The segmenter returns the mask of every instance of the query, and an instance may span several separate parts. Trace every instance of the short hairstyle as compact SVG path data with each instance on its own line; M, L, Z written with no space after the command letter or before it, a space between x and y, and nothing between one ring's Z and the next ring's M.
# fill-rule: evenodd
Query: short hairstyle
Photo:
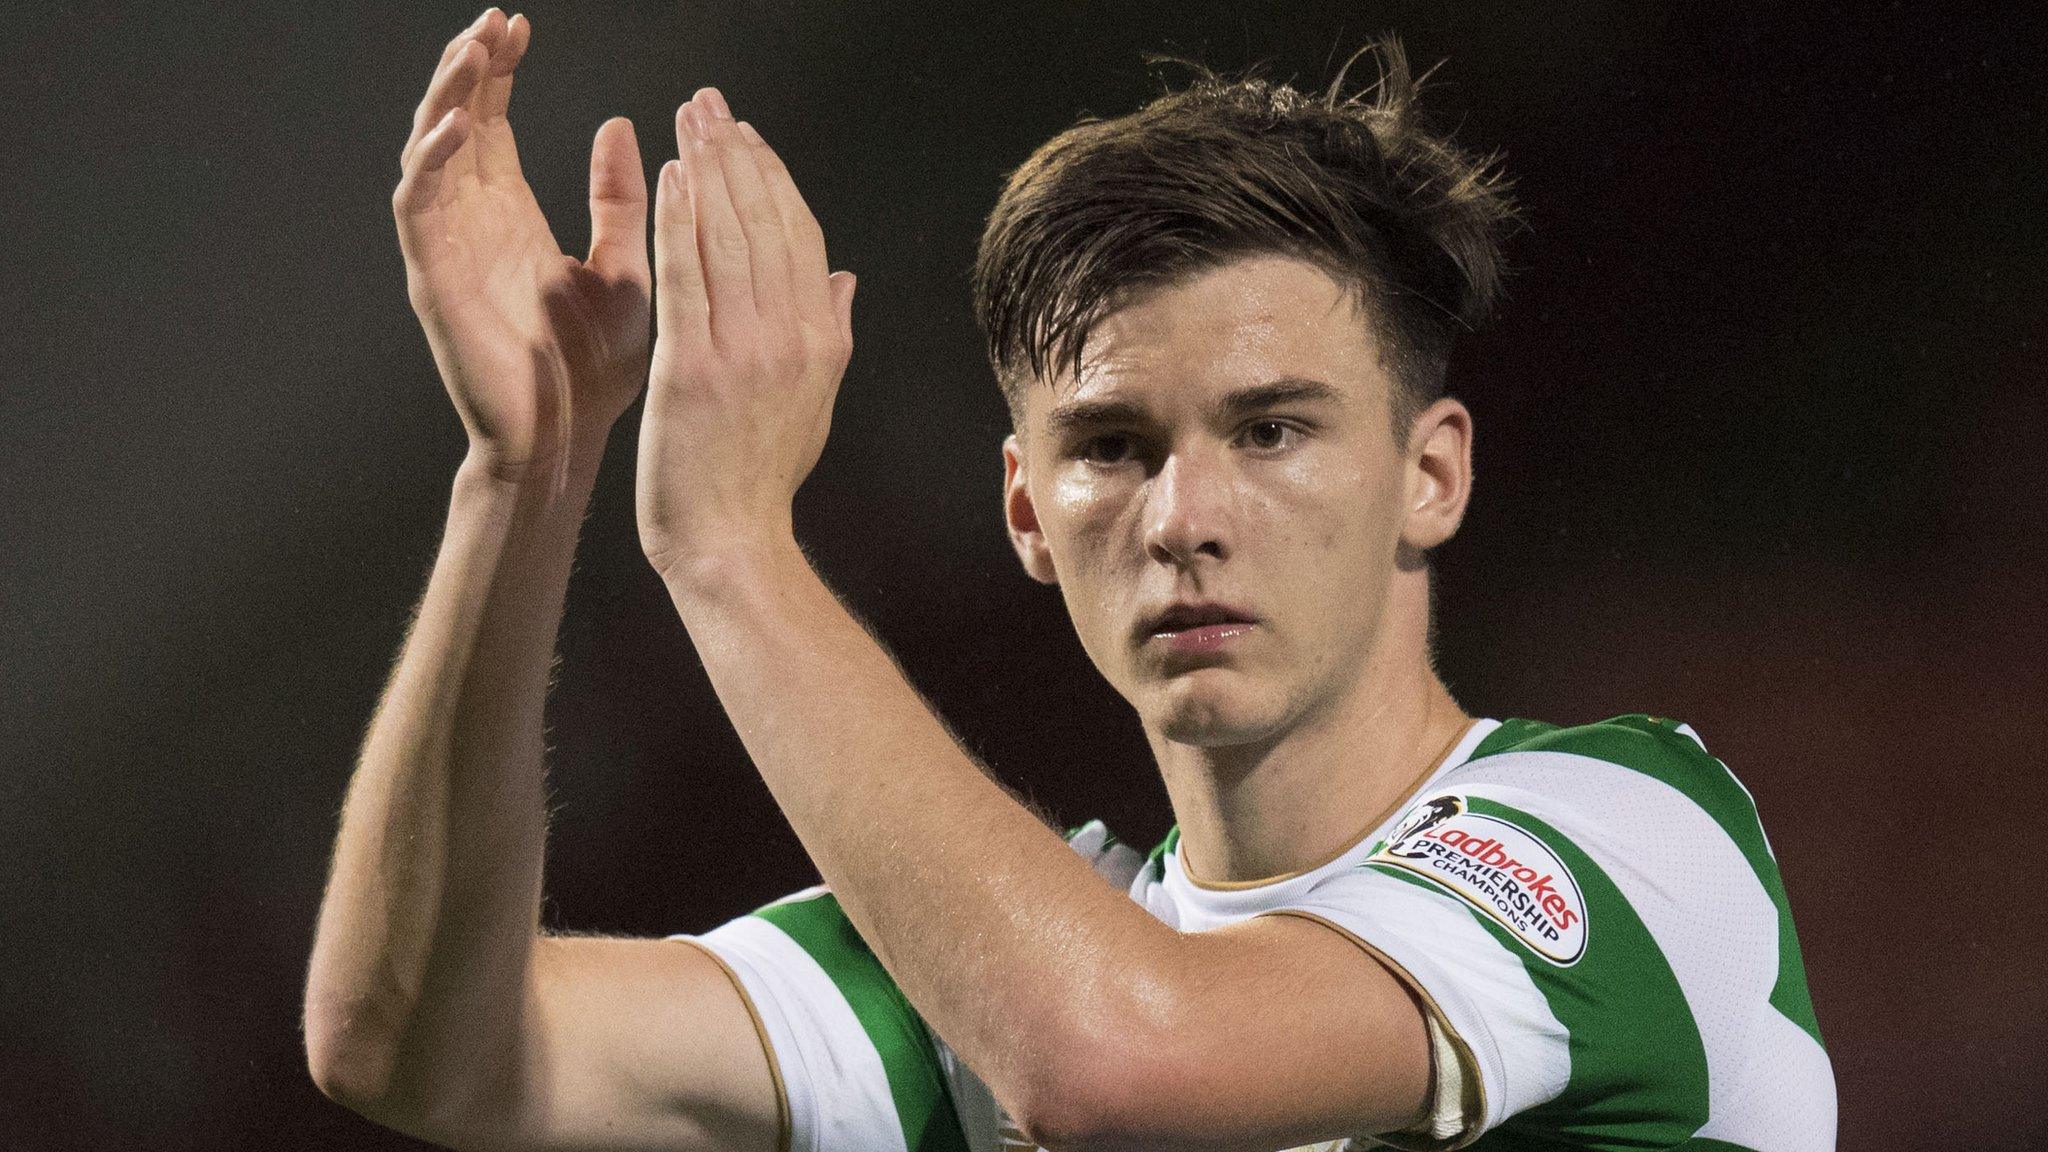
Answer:
M1084 342L1093 323L1151 290L1180 283L1241 257L1286 254L1318 265L1362 307L1395 388L1391 405L1396 441L1404 441L1414 416L1442 393L1452 339L1458 330L1474 330L1490 317L1504 277L1501 247L1510 224L1521 220L1494 155L1475 159L1427 126L1416 100L1423 78L1412 77L1399 39L1387 35L1360 48L1319 97L1246 74L1231 78L1179 57L1148 55L1192 67L1195 81L1115 120L1087 116L1040 147L1010 174L983 232L972 278L975 316L986 337L990 362L1019 429L1029 383L1081 371ZM1379 81L1343 97L1344 73L1367 51L1380 58Z

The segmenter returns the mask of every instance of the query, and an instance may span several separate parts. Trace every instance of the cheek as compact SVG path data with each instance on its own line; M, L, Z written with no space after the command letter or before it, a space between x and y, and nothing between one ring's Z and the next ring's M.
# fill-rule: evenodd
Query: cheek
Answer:
M1286 570L1273 573L1279 586L1297 588L1310 627L1321 642L1336 640L1377 615L1396 555L1399 536L1398 493L1389 478L1354 464L1340 471L1326 471L1269 490L1270 512L1264 519L1277 546L1273 559Z
M1116 564L1118 536L1126 528L1124 511L1130 504L1111 479L1071 470L1056 477L1051 485L1049 502L1058 526L1057 535L1047 534L1063 573L1071 572L1084 577L1106 571Z
M1115 626L1122 606L1118 598L1132 583L1125 571L1131 549L1126 545L1128 493L1120 493L1112 482L1096 476L1056 476L1048 491L1050 499L1040 506L1052 513L1041 518L1069 611L1085 646L1094 649L1098 634Z
M1386 477L1349 459L1349 454L1332 452L1285 468L1276 478L1280 483L1260 486L1256 497L1261 504L1259 519L1291 547L1311 551L1324 559L1315 570L1328 571L1348 584L1357 578L1356 566L1378 551L1391 551L1393 509L1397 501Z

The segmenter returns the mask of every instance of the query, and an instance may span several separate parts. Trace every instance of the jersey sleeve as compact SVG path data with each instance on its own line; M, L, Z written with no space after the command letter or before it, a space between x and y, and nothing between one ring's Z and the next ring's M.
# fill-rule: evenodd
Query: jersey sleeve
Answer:
M963 1129L949 1090L948 1074L960 1072L955 1062L942 1061L935 1038L845 916L829 890L814 886L701 934L673 936L705 948L724 965L744 994L760 1028L783 1099L788 1152L832 1152L854 1148L882 1152L968 1152Z
M1563 730L1467 762L1434 783L1360 864L1320 881L1287 912L1321 920L1394 965L1444 1023L1469 1085L1464 1129L1429 1147L1460 1147L1496 1129L1588 1148L1675 1147L1697 1137L1731 1147L1813 1152L1834 1147L1834 1094L1776 870L1748 794L1685 728L1645 717Z
M988 1152L1030 1146L978 1077L929 1029L847 918L831 891L819 885L791 895L700 935L673 935L710 951L738 985L759 1028L781 1096L786 1152ZM1099 820L1066 830L1065 839L1107 882L1125 890L1142 865L1142 857L1118 840Z

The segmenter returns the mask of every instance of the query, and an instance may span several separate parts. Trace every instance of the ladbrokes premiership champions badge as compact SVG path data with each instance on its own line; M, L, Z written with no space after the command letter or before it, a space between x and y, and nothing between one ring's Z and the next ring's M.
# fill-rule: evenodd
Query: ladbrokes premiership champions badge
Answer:
M1544 843L1508 820L1471 811L1465 796L1444 794L1421 801L1397 826L1389 840L1363 863L1399 869L1425 878L1478 909L1549 963L1568 967L1582 958L1587 942L1586 903L1571 871Z

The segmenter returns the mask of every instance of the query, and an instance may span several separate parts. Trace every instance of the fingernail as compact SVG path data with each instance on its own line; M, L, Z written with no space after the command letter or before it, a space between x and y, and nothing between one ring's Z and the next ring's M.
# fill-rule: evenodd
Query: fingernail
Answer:
M702 112L695 103L685 104L683 115L686 129L691 136L699 141L706 137L706 129Z
M728 104L720 92L715 88L708 88L706 92L706 99L713 114L719 118L728 120L732 118Z
M738 121L737 127L741 135L749 142L756 145L765 145L763 139L750 123L745 121Z

